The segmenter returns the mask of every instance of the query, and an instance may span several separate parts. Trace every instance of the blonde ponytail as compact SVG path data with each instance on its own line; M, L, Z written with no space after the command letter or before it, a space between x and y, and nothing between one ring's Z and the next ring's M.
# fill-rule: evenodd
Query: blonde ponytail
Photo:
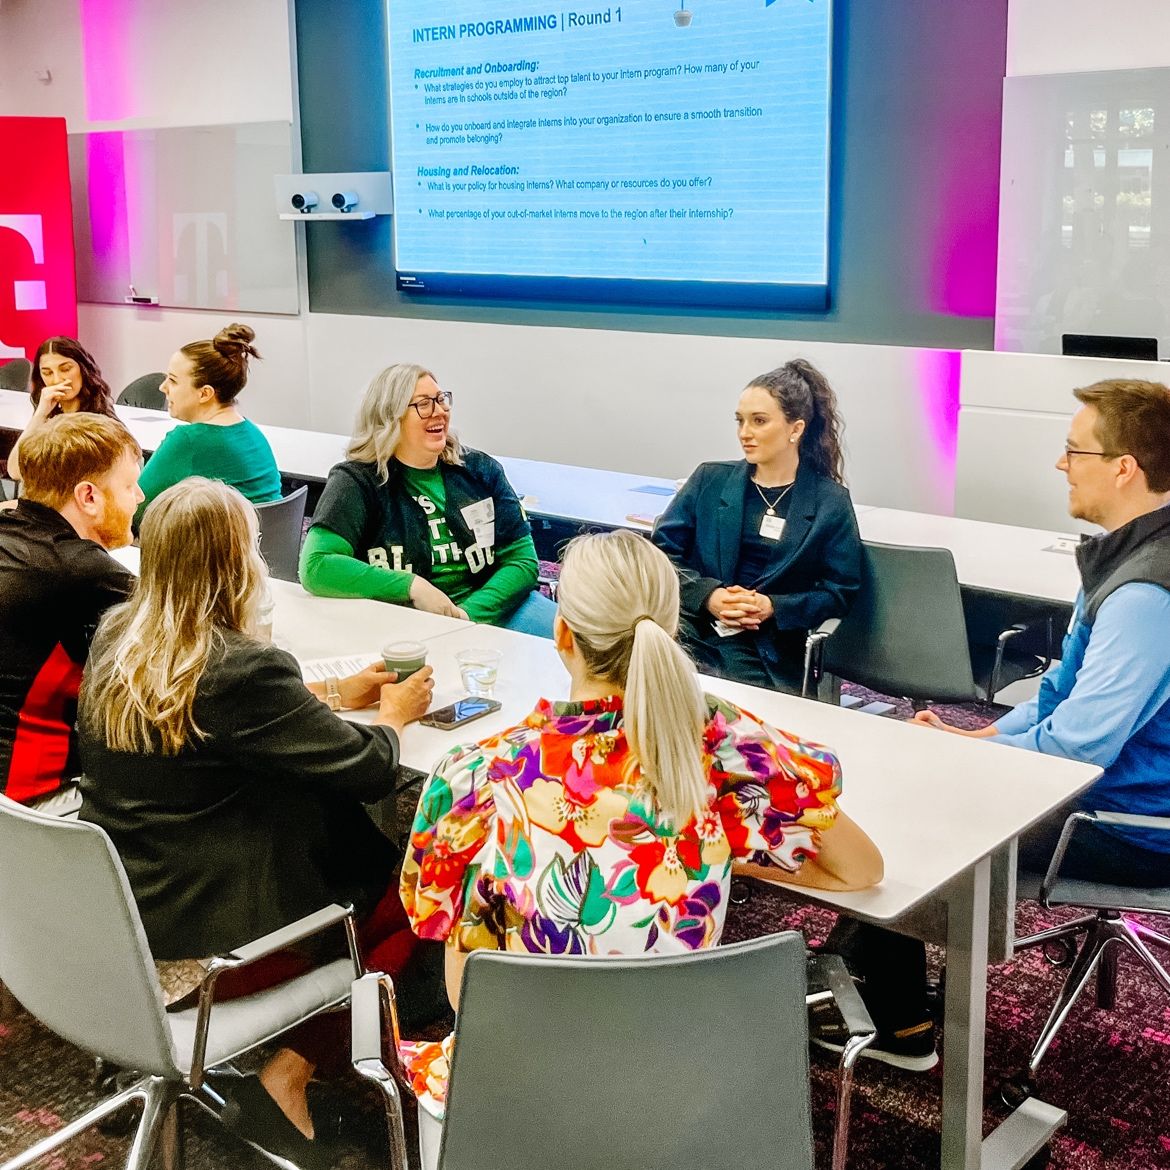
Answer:
M675 641L679 618L678 577L666 556L645 538L626 530L609 533L578 537L569 544L564 557L558 598L561 616L573 634L593 677L620 686L624 693L624 727L630 749L641 768L644 781L663 817L679 830L708 807L708 782L702 763L702 741L707 711L693 663Z

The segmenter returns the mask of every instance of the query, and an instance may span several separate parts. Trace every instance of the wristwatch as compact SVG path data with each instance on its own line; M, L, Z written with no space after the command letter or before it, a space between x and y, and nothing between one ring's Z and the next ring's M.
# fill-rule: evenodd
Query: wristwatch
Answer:
M325 679L325 700L330 710L337 712L341 710L342 706L342 700L339 688L339 681L337 677L330 676Z

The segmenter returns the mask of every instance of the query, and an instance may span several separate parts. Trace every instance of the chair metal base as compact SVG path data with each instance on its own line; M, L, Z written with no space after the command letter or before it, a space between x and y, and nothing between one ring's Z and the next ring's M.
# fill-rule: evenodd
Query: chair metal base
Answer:
M142 1101L143 1113L135 1133L126 1163L126 1170L147 1170L167 1120L174 1110L184 1086L179 1083L148 1075L105 1100L81 1116L0 1166L0 1170L22 1170L79 1135L99 1122L135 1101ZM180 1152L164 1149L164 1160L169 1170L178 1170ZM178 1126L173 1123L168 1126L173 1136L177 1136Z
M218 1119L226 1102L206 1083L197 1091L182 1082L149 1075L140 1078L10 1160L0 1164L0 1170L22 1170L134 1102L142 1102L142 1115L137 1125L125 1165L126 1170L150 1170L157 1151L160 1170L182 1170L184 1162L184 1142L179 1107L182 1100L192 1100ZM285 1170L299 1170L294 1164L248 1141L251 1147Z
M1035 1073L1050 1045L1092 975L1097 971L1097 1005L1109 1009L1114 1003L1117 973L1117 961L1122 947L1127 947L1137 956L1166 992L1170 995L1170 973L1147 944L1170 949L1170 939L1116 910L1100 910L1095 913L1018 940L1015 947L1017 952L1038 946L1049 948L1055 944L1074 945L1076 937L1084 933L1085 938L1075 956L1059 995L1037 1040L1028 1063L1028 1077Z

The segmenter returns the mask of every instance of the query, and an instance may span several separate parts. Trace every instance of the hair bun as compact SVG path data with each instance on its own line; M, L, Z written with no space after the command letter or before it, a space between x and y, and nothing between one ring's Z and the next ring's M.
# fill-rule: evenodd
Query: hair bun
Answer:
M252 344L255 337L255 332L251 327L238 323L234 323L218 331L212 343L214 348L223 355L234 352L242 357L250 356L256 358L261 356Z

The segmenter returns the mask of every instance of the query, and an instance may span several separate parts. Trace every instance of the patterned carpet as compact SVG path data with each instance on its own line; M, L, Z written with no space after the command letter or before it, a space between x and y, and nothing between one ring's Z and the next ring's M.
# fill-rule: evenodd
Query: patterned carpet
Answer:
M1053 1170L1170 1170L1170 1001L1141 973L1123 958L1115 1010L1099 1012L1087 995L1053 1045L1038 1078L1044 1099L1069 1111L1070 1123L1052 1143ZM92 1061L20 1011L0 1024L0 1157L12 1156L101 1098L91 1085ZM909 1074L864 1061L857 1079L849 1166L866 1170L917 1170L938 1165L941 1066L929 1074ZM1005 1117L997 1086L1022 1068L1063 976L1034 951L989 972L985 1129ZM350 1076L315 1087L314 1105L324 1115L341 1113L339 1170L382 1170L389 1165L380 1102L364 1082ZM801 929L811 943L824 939L833 921L831 913L797 904L775 889L757 886L746 906L732 907L725 938L730 942L788 928ZM196 1108L185 1113L187 1165L193 1170L258 1170L271 1164L230 1137ZM43 1163L50 1170L87 1170L123 1162L128 1139L89 1132ZM813 1052L812 1089L819 1166L828 1166L832 1119L834 1061L825 1053ZM1019 911L1020 928L1027 932L1072 914L1025 905ZM942 716L972 727L988 722L999 709L971 707L960 710L940 708ZM451 1025L443 1019L429 1031L438 1037ZM408 1117L408 1143L414 1156L413 1118ZM412 794L405 793L402 806L412 805Z

